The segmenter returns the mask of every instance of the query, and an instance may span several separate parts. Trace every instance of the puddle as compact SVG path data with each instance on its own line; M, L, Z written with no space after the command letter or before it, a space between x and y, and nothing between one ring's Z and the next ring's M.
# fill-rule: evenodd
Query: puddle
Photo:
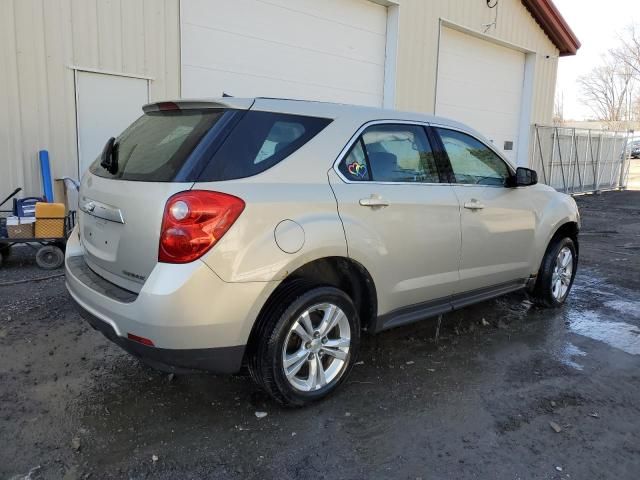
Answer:
M568 343L562 347L556 356L559 361L563 364L570 367L581 371L583 370L583 366L575 361L573 357L582 357L587 355L587 353L571 343Z
M609 308L613 309L625 315L634 316L632 317L640 318L640 302L618 300L612 301L606 301L604 305Z
M569 327L573 332L608 344L627 353L635 355L640 355L640 328L634 325L623 322L617 322L605 320L596 311L573 311L568 313Z

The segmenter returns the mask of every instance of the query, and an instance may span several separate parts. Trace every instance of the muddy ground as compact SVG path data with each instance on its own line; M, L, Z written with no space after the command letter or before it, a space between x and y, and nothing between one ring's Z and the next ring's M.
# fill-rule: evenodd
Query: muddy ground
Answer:
M432 320L365 339L360 360L347 384L333 397L308 409L288 410L276 406L248 378L201 375L169 377L150 370L87 327L74 310L60 278L0 287L0 478L60 479L93 478L353 478L638 479L640 470L640 192L614 192L578 198L582 213L581 262L573 293L564 309L552 311L531 307L523 294L514 294L446 315L438 344L434 341L435 325ZM51 275L38 269L27 251L18 251L0 272L0 283ZM268 412L267 417L256 419L255 411Z

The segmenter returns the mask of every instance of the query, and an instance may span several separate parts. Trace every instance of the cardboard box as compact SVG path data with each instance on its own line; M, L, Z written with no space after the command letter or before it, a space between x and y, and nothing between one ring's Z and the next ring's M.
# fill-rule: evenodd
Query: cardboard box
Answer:
M13 225L11 226L7 225L8 238L16 239L25 238L34 238L34 224L24 224L22 225Z
M64 179L55 179L54 184L54 197L55 201L64 205L65 205L66 210L70 210L69 204L69 200L66 187L65 186Z
M64 229L65 205L61 203L53 203L37 202L35 210L36 221L35 224L35 238L59 238L64 237Z

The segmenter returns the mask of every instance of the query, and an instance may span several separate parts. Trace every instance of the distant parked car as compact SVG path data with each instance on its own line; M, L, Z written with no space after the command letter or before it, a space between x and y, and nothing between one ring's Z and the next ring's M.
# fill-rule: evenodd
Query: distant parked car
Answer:
M302 101L227 98L218 100L164 102L144 106L144 115L116 139L112 139L81 181L79 223L66 248L67 288L88 322L130 353L165 371L205 370L232 374L246 364L254 380L280 403L299 406L326 396L344 382L356 360L362 331L379 332L528 287L539 304L554 308L566 302L577 269L579 216L574 199L538 183L535 171L512 165L483 137L465 125L438 117L370 108Z
M628 146L629 155L631 158L636 159L640 158L640 141L635 141L630 143L629 148Z

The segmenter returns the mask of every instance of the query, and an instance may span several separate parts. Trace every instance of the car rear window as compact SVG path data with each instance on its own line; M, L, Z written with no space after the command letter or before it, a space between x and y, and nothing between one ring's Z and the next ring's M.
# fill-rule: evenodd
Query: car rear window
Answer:
M308 142L331 122L329 119L269 112L253 111L247 111L238 122L222 145L213 156L204 169L198 180L204 182L229 180L249 177L265 171L289 156Z
M111 173L102 166L100 155L90 167L92 173L102 177L125 180L156 182L187 181L221 181L249 177L267 170L287 157L304 145L330 123L329 119L269 112L213 109L187 109L167 111L148 112L126 129L115 141L114 154L117 158L117 172Z
M189 156L207 133L221 120L225 113L231 114L231 112L219 109L211 109L193 110L180 110L149 112L143 115L115 139L114 150L117 156L118 170L112 174L100 165L101 161L100 155L89 169L92 173L99 176L124 180L172 182L184 166Z

